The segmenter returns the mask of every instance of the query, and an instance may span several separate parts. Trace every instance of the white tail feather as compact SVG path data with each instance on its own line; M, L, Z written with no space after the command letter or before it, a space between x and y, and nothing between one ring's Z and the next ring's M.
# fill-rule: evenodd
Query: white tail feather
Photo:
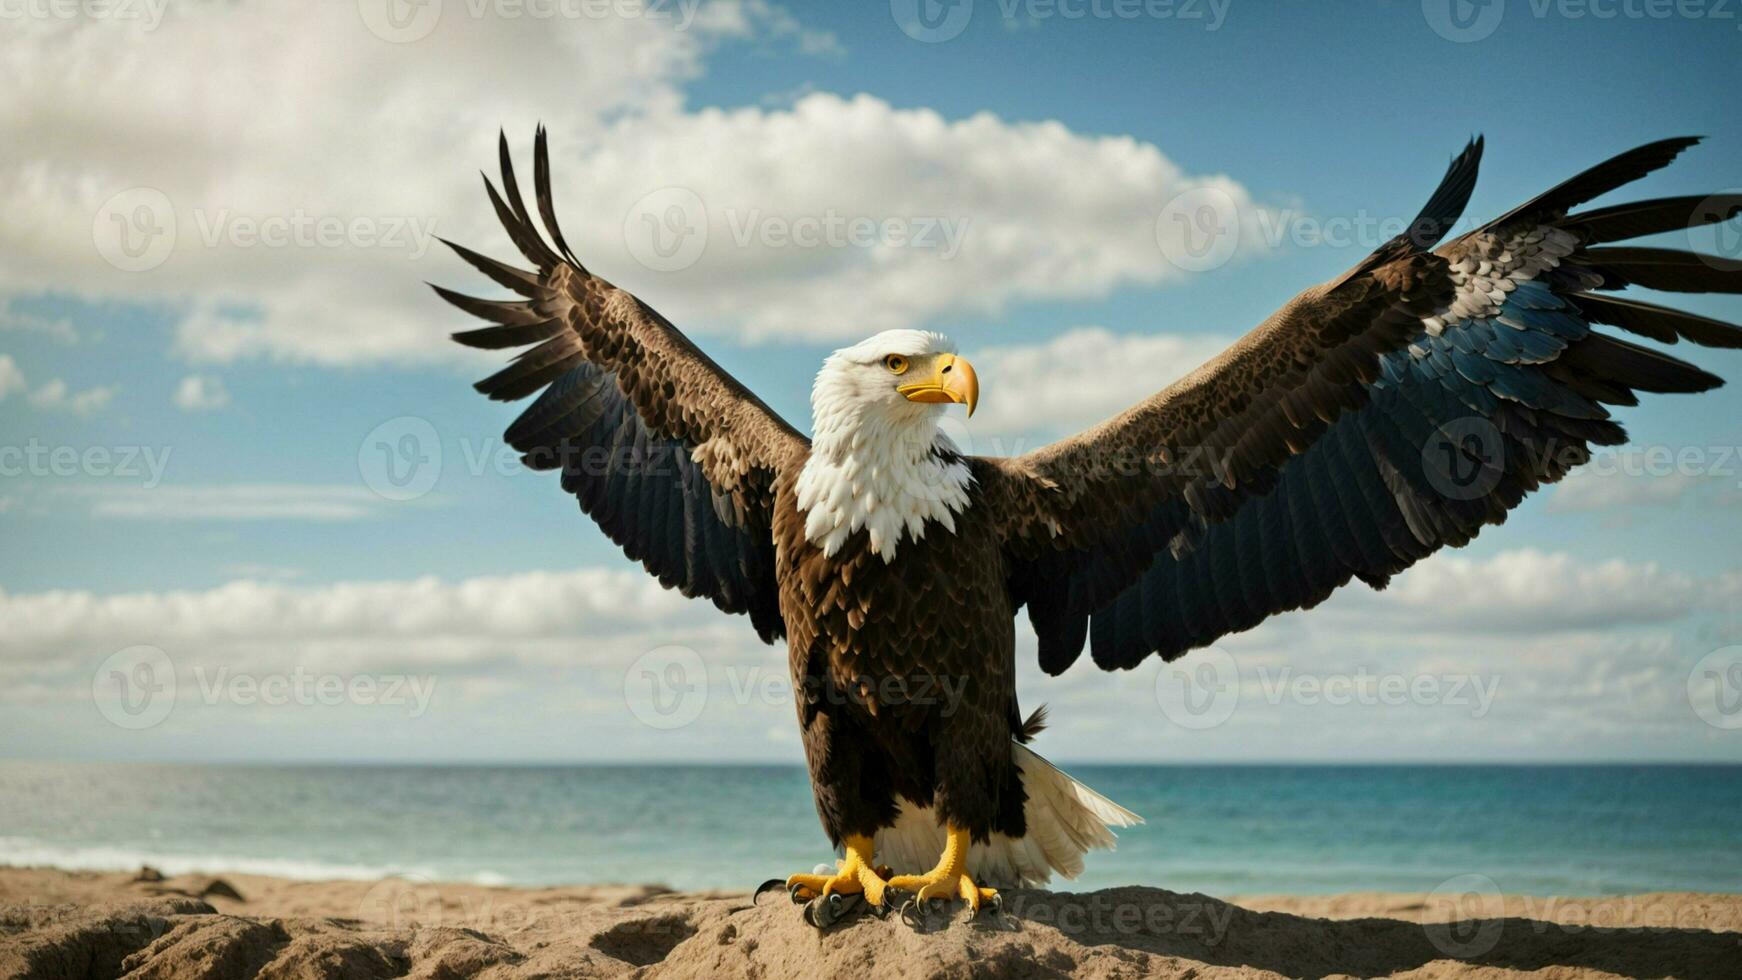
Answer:
M1012 742L1012 749L1028 799L1025 809L1026 836L1018 839L995 833L987 843L973 845L968 854L969 873L979 884L1002 887L1045 884L1055 872L1070 880L1083 871L1083 857L1089 849L1113 849L1117 838L1110 828L1142 824L1142 818L1080 783L1020 743ZM873 841L877 863L888 865L897 874L921 874L931 869L945 846L945 832L930 808L922 808L902 799L895 824L878 832Z

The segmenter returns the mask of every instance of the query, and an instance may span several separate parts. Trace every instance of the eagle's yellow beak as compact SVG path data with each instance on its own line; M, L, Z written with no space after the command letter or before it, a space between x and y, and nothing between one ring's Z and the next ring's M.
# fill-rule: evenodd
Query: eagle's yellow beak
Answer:
M969 417L973 414L978 400L978 382L976 374L969 360L946 352L936 359L934 372L931 378L900 386L897 390L910 401L922 403L956 403L966 405Z

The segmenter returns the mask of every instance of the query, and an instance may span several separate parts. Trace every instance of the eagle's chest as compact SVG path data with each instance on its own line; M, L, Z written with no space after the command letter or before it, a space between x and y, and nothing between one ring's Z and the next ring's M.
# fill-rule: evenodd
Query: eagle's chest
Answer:
M791 487L777 487L774 528L781 609L786 622L795 675L826 672L836 685L939 684L945 674L956 683L988 658L1007 658L1013 642L1012 608L1005 584L1002 552L996 532L972 491L950 522L928 521L917 538L904 534L891 549L886 545L873 551L870 535L862 528L846 536L832 554L805 534L806 515Z

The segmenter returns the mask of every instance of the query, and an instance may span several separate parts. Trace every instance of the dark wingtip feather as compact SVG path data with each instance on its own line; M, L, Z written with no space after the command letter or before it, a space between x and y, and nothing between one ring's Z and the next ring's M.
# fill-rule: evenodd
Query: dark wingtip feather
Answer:
M519 226L519 234L516 239L529 258L545 268L558 264L562 259L547 245L527 209L518 185L513 165L511 153L504 133L499 135L499 166L502 183L502 194ZM510 228L510 234L515 235L515 228ZM527 246L531 247L532 251L527 251Z
M1584 340L1570 347L1562 357L1567 366L1586 372L1605 382L1636 390L1668 394L1705 392L1724 385L1723 379L1691 363L1658 351L1615 337L1593 332Z
M1479 134L1467 141L1466 147L1451 160L1444 175L1427 202L1405 230L1379 247L1346 273L1328 285L1331 290L1353 279L1406 256L1427 250L1439 241L1461 216L1472 194L1485 145L1484 138Z
M1450 161L1441 182L1411 224L1407 233L1416 249L1426 250L1438 242L1460 218L1473 192L1485 147L1485 139L1480 133L1468 140L1465 148Z
M578 267L580 264L567 244L556 218L551 180L551 170L548 151L547 131L543 125L538 124L535 135L535 196L542 220L546 229L561 255Z
M1704 137L1682 136L1648 143L1616 155L1574 176L1489 223L1484 228L1494 228L1528 215L1561 214L1600 195L1637 180L1667 165L1688 148L1700 142Z
M1615 242L1665 232L1689 229L1728 221L1742 213L1742 193L1720 193L1708 195L1687 195L1639 201L1572 214L1559 223L1561 227L1578 235L1589 244Z
M440 236L436 239L452 250L457 256L496 283L527 297L535 296L539 288L538 277L531 273L497 261Z
M1683 339L1702 346L1733 349L1742 348L1742 327L1704 316L1623 297L1574 292L1569 297L1583 315L1593 322L1610 324L1660 342L1672 344Z
M1742 293L1742 264L1728 259L1680 250L1637 246L1611 246L1585 249L1571 257L1570 261L1599 272L1609 281L1599 288L1614 289L1630 284L1663 291L1702 293Z

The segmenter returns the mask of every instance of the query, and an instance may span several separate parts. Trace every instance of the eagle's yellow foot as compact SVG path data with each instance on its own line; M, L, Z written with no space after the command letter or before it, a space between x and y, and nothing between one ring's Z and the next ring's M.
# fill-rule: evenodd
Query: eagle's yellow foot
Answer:
M946 846L937 866L925 875L903 875L890 878L887 887L912 893L916 901L922 904L931 899L963 899L976 913L987 903L995 905L1000 901L996 890L977 886L967 873L966 860L971 838L967 831L951 827L948 832Z
M787 879L787 887L796 899L803 901L833 894L861 894L872 906L883 907L887 883L873 866L873 846L870 838L849 834L845 841L845 856L838 864L838 872L831 876L812 874L794 874Z

